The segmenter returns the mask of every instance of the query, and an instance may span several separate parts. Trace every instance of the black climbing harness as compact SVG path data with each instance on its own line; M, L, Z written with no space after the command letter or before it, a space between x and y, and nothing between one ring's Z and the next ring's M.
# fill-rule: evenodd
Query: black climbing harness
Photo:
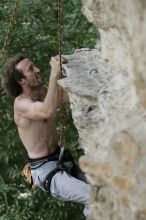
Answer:
M62 152L60 152L62 148L58 148L54 153L45 157L44 157L37 159L28 159L29 165L31 170L34 170L39 168L43 165L48 162L56 161L57 165L56 168L49 172L45 179L43 183L40 180L40 183L43 187L45 191L50 192L50 187L51 181L53 177L56 173L65 171L66 173L70 174L72 170L75 165L72 155L68 149L66 149ZM31 185L33 185L33 181L31 177Z

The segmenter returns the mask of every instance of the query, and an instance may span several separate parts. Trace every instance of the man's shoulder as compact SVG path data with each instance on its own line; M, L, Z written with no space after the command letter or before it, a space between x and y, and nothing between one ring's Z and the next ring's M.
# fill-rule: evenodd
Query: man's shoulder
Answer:
M23 95L20 95L16 97L14 101L14 110L19 110L27 105L31 104L32 102L32 100L22 96Z
M17 96L14 101L14 120L17 127L17 128L21 128L21 129L25 127L26 129L26 124L27 126L30 121L28 118L24 117L24 112L26 112L28 107L29 105L30 107L31 100L25 98L20 95L21 96Z

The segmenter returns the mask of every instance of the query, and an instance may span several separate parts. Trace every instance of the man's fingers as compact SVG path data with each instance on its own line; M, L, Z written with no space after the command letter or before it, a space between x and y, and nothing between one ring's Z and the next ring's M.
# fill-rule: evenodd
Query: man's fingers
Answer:
M68 60L64 57L62 57L62 63L64 63L64 64L68 62Z
M63 63L67 63L67 59L65 57L61 56L61 62ZM56 61L60 62L60 56L58 55L56 56L55 57Z
M51 57L50 64L51 65L55 65L59 66L60 60L60 56L58 55L54 57ZM61 60L62 64L64 64L68 63L68 61L65 57L61 56Z

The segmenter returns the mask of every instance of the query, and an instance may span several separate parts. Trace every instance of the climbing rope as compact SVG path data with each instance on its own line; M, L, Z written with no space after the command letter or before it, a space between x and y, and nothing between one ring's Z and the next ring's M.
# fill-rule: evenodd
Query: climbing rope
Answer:
M13 26L16 16L16 14L19 3L20 0L16 0L15 3L12 13L11 17L10 18L9 24L5 35L4 38L4 40L2 48L0 52L0 64L2 64L4 60L4 53L8 44L9 37L12 30Z
M65 129L67 121L66 109L63 101L63 91L62 87L59 88L60 96L60 130L59 139L59 143L61 147L61 148L65 147ZM60 80L63 76L62 69L62 62L61 58L62 50L62 34L61 36L62 32L61 19L61 0L59 0L57 1L58 15L58 43L59 53L60 69L60 78L59 76Z

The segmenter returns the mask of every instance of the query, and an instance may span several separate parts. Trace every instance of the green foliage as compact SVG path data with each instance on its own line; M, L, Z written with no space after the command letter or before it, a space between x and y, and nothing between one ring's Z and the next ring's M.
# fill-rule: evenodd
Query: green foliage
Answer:
M27 156L20 141L13 119L13 102L12 98L6 96L2 88L0 88L0 152L0 220L27 220L31 219L36 220L71 220L76 219L80 220L84 219L82 212L83 207L82 205L69 202L65 202L54 199L47 194L38 189L32 191L29 186L25 181L20 171L25 163ZM57 30L57 10L56 1L40 0L20 0L20 4L17 13L17 18L14 23L13 31L11 32L5 58L5 63L18 52L23 53L32 59L41 68L43 76L47 84L49 72L49 63L50 57L55 55L58 53ZM94 27L86 21L86 19L81 13L81 2L77 0L70 1L66 0L62 0L62 32L63 47L62 45L63 54L69 54L73 53L75 48L86 47L94 47L98 34ZM0 48L2 48L5 33L7 29L10 17L15 1L13 0L1 0L0 5ZM74 146L78 144L78 134L73 124L72 119L70 119L67 131L67 141L76 159L82 154L79 149ZM0 66L0 76L2 76L4 66ZM27 192L27 198L23 197Z

